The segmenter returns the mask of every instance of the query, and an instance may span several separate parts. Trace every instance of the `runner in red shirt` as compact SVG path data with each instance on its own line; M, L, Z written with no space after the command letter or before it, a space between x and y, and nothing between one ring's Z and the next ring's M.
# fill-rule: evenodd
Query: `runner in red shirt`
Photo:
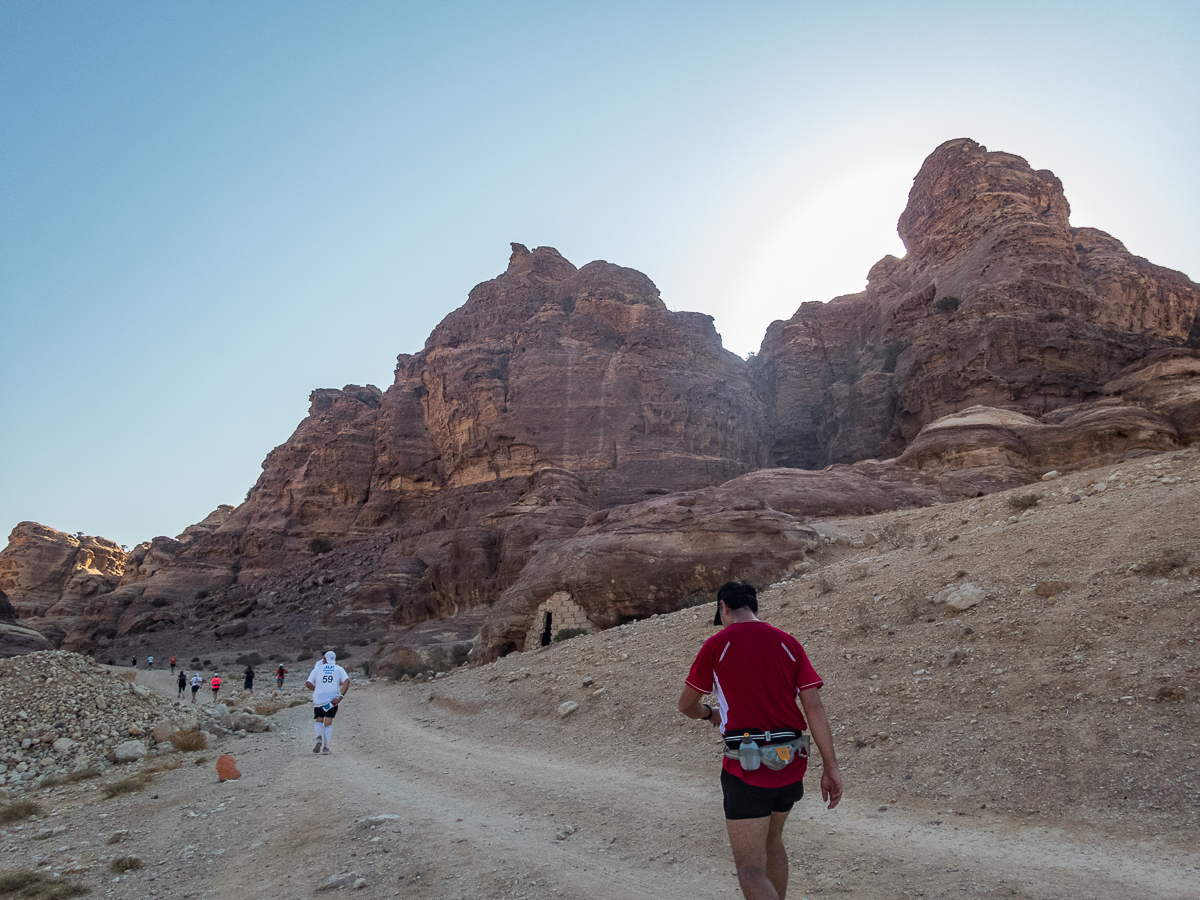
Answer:
M802 779L807 767L807 744L801 742L806 726L822 757L821 794L831 810L841 801L842 785L829 725L818 691L823 684L796 638L758 619L755 588L743 582L728 582L719 589L716 624L726 626L706 641L693 663L677 707L688 718L709 720L727 738L721 778L727 826L742 892L748 900L778 900L787 894L788 861L781 834L788 814L803 792ZM746 768L735 752L743 741L749 749ZM700 702L703 695L716 693L718 708Z

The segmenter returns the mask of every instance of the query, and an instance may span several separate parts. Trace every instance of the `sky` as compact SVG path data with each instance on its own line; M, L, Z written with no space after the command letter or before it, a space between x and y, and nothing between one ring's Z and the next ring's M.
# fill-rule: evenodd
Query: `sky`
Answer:
M966 136L1055 172L1063 182L1075 225L1102 228L1151 261L1199 278L1200 4L1190 2L1011 2L1000 7L956 2L452 2L111 3L3 0L0 16L0 537L23 519L131 545L182 530L223 503L240 504L270 452L305 418L312 389L392 382L397 354L419 352L432 328L479 283L505 271L512 242L556 248L577 266L602 258L653 278L669 308L711 314L727 348L743 356L757 350L770 321L789 318L801 303L861 291L872 262L905 251L894 230L920 162L943 141Z

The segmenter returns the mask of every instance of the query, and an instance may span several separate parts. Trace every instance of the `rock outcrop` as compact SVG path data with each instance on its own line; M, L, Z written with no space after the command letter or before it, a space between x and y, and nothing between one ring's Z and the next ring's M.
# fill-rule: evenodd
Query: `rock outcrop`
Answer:
M916 178L898 228L908 252L903 260L887 256L870 270L866 291L824 303L804 303L791 319L770 326L754 369L771 414L773 463L804 468L899 455L924 426L938 418L978 405L1036 415L1102 397L1121 372L1155 352L1200 346L1196 326L1200 289L1185 276L1129 254L1117 239L1093 228L1071 228L1062 184L1049 170L1033 170L1024 159L961 139L945 143L928 158Z
M110 542L21 523L0 555L0 582L24 626L65 649L92 650L158 631L306 647L376 635L402 668L410 641L441 642L456 652L474 637L479 660L526 646L553 617L586 630L674 609L706 595L726 578L777 579L798 565L814 540L806 519L931 505L1034 482L1051 469L1065 471L1189 445L1200 436L1200 288L1186 277L1133 256L1115 238L1092 228L1072 228L1063 187L1053 174L963 138L938 147L918 173L898 227L908 253L872 266L865 292L804 305L787 321L773 323L751 364L724 350L708 316L669 310L646 275L600 260L577 268L552 248L514 245L506 272L480 285L433 330L420 353L399 356L392 385L313 390L308 417L264 461L262 475L240 507L223 506L175 538L159 536L127 553Z

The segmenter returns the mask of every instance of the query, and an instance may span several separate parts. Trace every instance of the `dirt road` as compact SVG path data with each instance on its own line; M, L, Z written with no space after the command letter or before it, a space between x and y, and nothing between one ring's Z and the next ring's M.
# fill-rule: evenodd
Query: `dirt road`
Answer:
M228 740L202 754L190 754L143 792L107 801L92 781L40 798L50 815L4 835L4 869L40 866L42 871L67 872L93 888L93 896L219 900L231 897L312 898L331 875L352 874L345 889L356 896L472 900L552 898L698 900L739 897L721 817L716 757L705 771L667 749L645 756L618 744L567 751L560 740L547 745L537 727L493 729L487 722L525 715L496 701L478 706L430 699L430 688L356 684L337 721L331 756L313 755L311 713L303 706L276 714L277 731ZM855 796L851 782L847 801L831 812L810 796L800 802L785 833L793 862L790 896L1041 898L1183 898L1196 896L1200 858L1154 841L1131 843L1014 825L1010 819L879 809L879 801ZM214 751L233 753L244 776L236 782L216 783ZM146 866L118 878L107 869L108 859L136 855ZM174 695L167 672L140 676L138 681ZM358 830L355 825L368 817L397 816ZM58 832L40 841L35 833L49 826Z

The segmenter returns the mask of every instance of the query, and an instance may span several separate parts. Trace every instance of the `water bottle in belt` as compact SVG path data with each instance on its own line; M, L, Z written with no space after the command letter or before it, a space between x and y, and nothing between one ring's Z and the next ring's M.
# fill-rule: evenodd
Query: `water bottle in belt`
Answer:
M761 751L759 746L756 741L751 740L748 731L743 736L742 740L738 748L738 756L741 766L744 771L753 771L759 768L761 761Z

